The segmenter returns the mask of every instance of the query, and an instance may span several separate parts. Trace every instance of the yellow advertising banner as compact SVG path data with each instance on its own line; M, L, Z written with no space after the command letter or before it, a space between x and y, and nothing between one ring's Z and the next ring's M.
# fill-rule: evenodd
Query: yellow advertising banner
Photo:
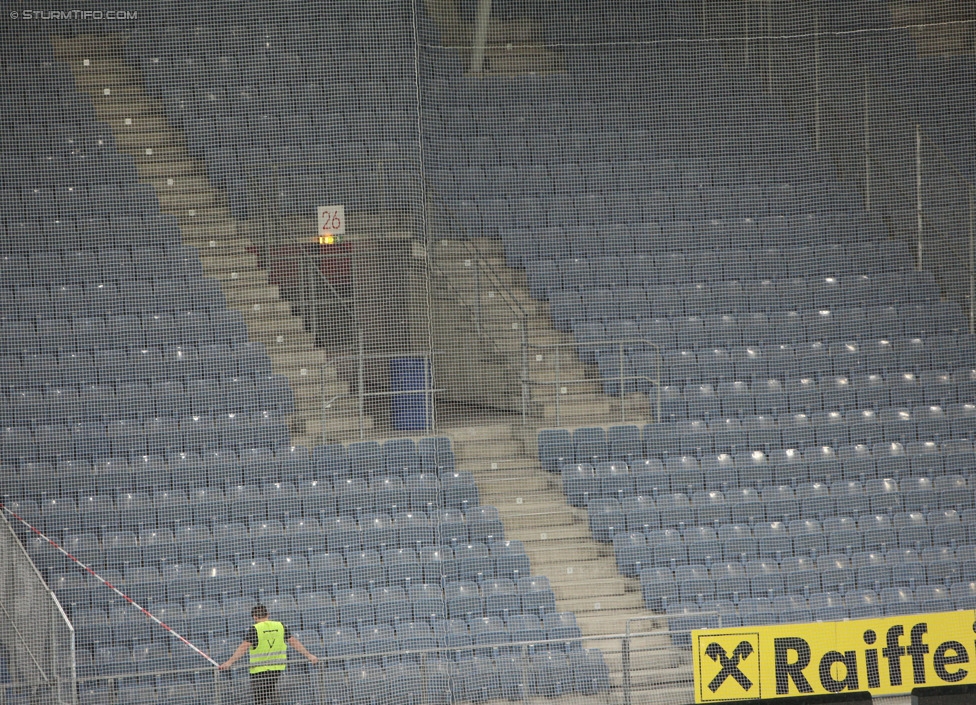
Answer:
M976 610L836 622L791 624L692 631L696 703L837 694L842 692L867 691L873 695L904 694L919 686L959 685L976 683Z

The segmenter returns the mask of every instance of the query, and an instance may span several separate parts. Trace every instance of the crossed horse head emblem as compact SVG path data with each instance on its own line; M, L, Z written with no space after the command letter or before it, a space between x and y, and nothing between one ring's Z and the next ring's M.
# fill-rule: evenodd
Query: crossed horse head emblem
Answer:
M712 692L716 692L728 678L732 678L747 692L753 685L751 681L739 668L739 663L749 657L753 652L753 646L747 641L741 641L735 648L730 655L716 642L710 643L706 649L705 654L723 667L707 686Z

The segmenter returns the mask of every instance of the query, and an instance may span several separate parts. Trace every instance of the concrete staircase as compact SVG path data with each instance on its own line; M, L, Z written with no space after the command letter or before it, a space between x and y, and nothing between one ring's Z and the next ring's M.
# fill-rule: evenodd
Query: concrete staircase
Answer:
M302 319L292 314L291 305L279 297L278 287L268 282L268 272L258 267L255 255L248 253L251 242L243 235L244 229L229 213L224 192L211 186L203 163L188 154L182 134L168 125L162 104L145 92L140 75L122 60L122 39L115 35L89 36L54 40L57 56L71 67L79 89L91 96L98 118L111 126L119 148L133 156L141 182L154 186L163 212L176 216L186 245L198 249L205 276L219 279L229 306L243 313L251 340L265 344L275 372L287 376L296 395L296 412L289 420L294 442L312 445L322 442L323 397L327 399L347 392L349 386L337 378L335 369L328 366L327 352L314 347L313 337L306 332ZM351 434L359 421L346 414L332 413L327 431L333 439Z
M618 574L612 547L592 540L586 510L567 505L560 478L543 470L534 456L536 431L508 422L444 429L455 445L458 468L472 472L479 488L482 503L498 507L508 538L524 541L534 574L547 575L555 593L559 611L574 611L586 640L583 646L602 649L611 670L612 683L618 687L623 683L621 636L627 632L640 635L631 640L631 687L640 693L639 702L691 702L691 653L673 648L666 632L668 622L644 609L638 581Z
M450 385L466 398L493 408L522 413L542 426L556 426L610 423L648 423L651 419L651 407L646 394L629 394L622 399L604 394L597 369L579 362L573 336L553 329L548 303L533 300L529 294L524 272L506 267L501 241L490 239L442 240L431 247L435 277L431 287L435 305L433 316L435 340L450 341L450 348L461 346L466 350L454 360L455 367L447 372L457 377Z

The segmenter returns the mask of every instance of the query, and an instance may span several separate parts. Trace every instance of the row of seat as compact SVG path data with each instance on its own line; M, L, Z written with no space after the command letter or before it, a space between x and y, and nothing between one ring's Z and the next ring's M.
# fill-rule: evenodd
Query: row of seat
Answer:
M537 649L524 659L514 653L474 655L471 649L456 649L452 640L445 648L426 655L405 656L403 661L393 658L364 663L363 659L340 657L328 664L333 668L308 673L296 668L289 669L281 679L278 691L286 703L310 697L317 702L361 705L400 702L436 705L506 699L521 700L534 696L549 697L576 695L590 696L609 692L609 670L600 651L582 649L568 651ZM119 705L148 705L162 701L193 705L203 705L217 701L244 701L248 697L249 685L244 678L214 681L212 673L200 673L197 681L189 674L146 684L146 677L117 675L118 690L96 678L81 682L79 700L82 705L97 705L114 700ZM239 639L235 636L215 635L208 641L211 653L228 658ZM125 658L122 652L98 650L97 667L113 669L110 662ZM318 633L298 634L314 653L325 654L325 647ZM131 655L145 672L156 659ZM175 663L191 668L197 664L198 655L181 659ZM460 625L439 628L444 635L460 630ZM86 649L88 672L97 668Z
M155 417L181 418L188 416L218 415L229 413L253 413L267 411L284 416L294 412L294 395L286 377L279 375L192 380L185 385L177 381L151 383L135 382L77 387L23 388L0 395L0 426L42 425L52 423L79 423L85 421L111 421L117 419L147 419Z
M957 590L968 592L962 585L961 573L972 566L972 558L956 561L952 549L945 552L934 551L928 554L932 560L924 563L912 550L899 550L886 553L869 551L850 554L823 555L816 559L799 557L785 560L780 564L763 560L737 561L658 568L646 567L640 573L642 586L648 605L655 609L669 609L671 603L719 599L745 602L745 609L758 598L768 600L791 596L795 599L804 600L822 592L843 593L865 590L909 589L921 595L947 593L951 584ZM972 554L972 546L957 548L959 554ZM932 581L926 582L930 574Z
M5 182L9 187L20 186L24 188L42 187L51 188L68 185L83 186L96 182L121 188L136 183L138 176L133 157L110 149L65 152L62 148L50 151L33 153L21 156L13 153L5 162ZM110 215L112 206L106 204L102 213L106 216Z
M848 437L854 443L865 443L880 439L905 443L955 438L971 438L974 432L969 403L959 403L952 378L923 388L916 380L903 382L878 375L867 375L852 382L846 377L829 378L818 383L810 379L786 382L775 379L754 380L751 384L741 381L719 384L717 388L710 384L664 387L661 391L661 418L668 421L734 419L725 429L734 432L736 419L756 415L777 417L781 426L799 430L793 441L799 444L811 443L815 435L829 443ZM870 428L843 429L843 421L870 424ZM832 428L814 429L813 415ZM904 373L898 377L916 377L911 373ZM959 394L958 398L973 398L965 394ZM968 390L966 381L959 390Z
M460 223L462 236L499 238L517 222L521 232L544 231L555 229L568 229L582 226L594 231L606 226L606 212L614 212L614 223L634 229L646 228L663 231L654 241L661 242L665 251L684 250L710 246L735 247L739 231L747 234L745 243L753 247L774 247L784 244L821 245L824 241L837 245L847 239L842 232L802 230L777 238L760 236L754 223L766 217L763 211L742 213L731 208L719 211L681 211L659 204L653 209L648 208L645 197L638 194L621 195L550 193L546 191L519 191L513 186L513 191L496 193L482 200L458 200L447 202L447 208L455 217L450 228L455 230ZM705 230L694 222L723 221L732 225L718 227L720 239L716 242L709 241ZM875 230L863 231L863 239L874 239L884 234ZM861 238L861 231L854 231L853 238ZM779 213L773 212L776 218L786 217Z
M10 278L5 280L0 292L4 296L5 312L16 306L28 311L36 307L42 310L31 315L46 316L57 315L62 309L62 300L69 299L65 306L79 308L83 311L98 311L101 307L100 300L105 298L104 287L116 297L126 297L131 293L138 295L139 290L129 289L133 282L154 282L161 286L165 286L162 280L188 280L193 285L201 285L197 280L203 280L202 268L197 255L186 248L168 250L161 247L140 247L132 250L118 249L92 251L82 250L61 253L39 252L32 253L25 262L23 258L14 256L2 258L3 274L10 273ZM87 296L89 300L88 305L79 305L69 300ZM33 283L29 286L17 286L16 282L28 276ZM114 302L115 311L125 307L125 302ZM53 307L57 312L47 313L43 311ZM92 315L107 315L100 312ZM26 267L29 275L22 270Z
M693 300L669 298L647 303L651 309L648 317L640 320L620 318L621 309L608 290L600 289L584 300L577 292L564 292L553 297L551 311L554 325L558 330L594 336L581 342L603 341L609 338L635 343L641 338L662 348L689 348L787 344L794 345L804 342L838 342L923 337L940 335L957 335L969 330L968 320L958 303L938 301L914 304L855 306L834 309L814 307L816 303L786 309L786 304L803 304L794 300L768 309L736 314L728 311L711 313ZM624 307L641 306L641 301L624 303Z
M619 564L629 576L639 573L641 565L663 566L724 560L780 559L790 556L817 556L830 552L913 550L955 548L973 541L975 511L964 509L965 520L954 510L935 511L926 515L920 512L901 512L890 515L884 513L826 517L822 521L812 518L733 524L724 523L683 528L645 528L635 531L622 531L625 521L638 522L641 516L632 513L629 519L611 511L599 511L608 500L596 500L601 506L591 508L591 523L595 539L613 543ZM725 508L716 504L713 522L727 520L727 514L720 516Z
M353 506L343 510L350 513L341 515L311 508L285 507L271 515L279 518L267 518L267 501L279 498L270 493L245 493L242 488L230 498L227 508L220 507L220 497L215 493L192 493L189 508L179 513L175 503L180 493L165 493L166 503L150 504L147 496L124 495L117 500L118 516L111 514L112 498L103 495L83 496L79 505L72 496L49 498L41 502L37 524L51 535L65 535L77 552L95 561L103 550L112 568L130 562L137 564L144 553L146 561L171 560L178 554L232 556L239 552L266 555L272 551L302 552L326 547L330 550L378 550L395 546L488 544L504 540L504 528L494 507L463 504L461 509L437 509L427 504L422 511L391 508L392 514L367 506ZM10 503L34 520L26 501L14 501ZM37 548L44 549L44 541L37 541Z
M73 219L91 217L105 214L150 215L158 214L160 209L155 190L151 185L135 184L123 189L113 185L93 183L87 186L66 186L58 188L37 187L16 189L6 188L0 190L0 214L7 220L31 220L69 218Z
M108 320L114 333L124 330L130 332L128 336L113 339L114 347L83 352L8 354L0 357L0 368L3 372L0 388L9 394L19 390L75 387L81 396L101 396L115 392L117 385L125 383L158 384L168 382L180 382L186 391L197 380L231 379L242 377L265 377L272 374L272 366L262 343L249 341L234 344L222 343L206 343L206 337L186 346L138 345L125 347L135 336L132 329L140 327L140 320L128 317L121 320ZM196 323L201 314L188 312L183 317Z
M965 437L909 442L885 441L875 411L859 410L844 417L833 412L810 416L799 414L778 419L765 416L752 416L741 419L717 418L709 422L698 420L681 423L658 423L645 426L643 432L636 426L614 426L607 431L598 427L583 427L572 433L567 429L543 429L538 436L538 454L544 469L554 473L565 467L596 465L609 462L619 469L641 472L663 471L666 463L668 474L683 468L699 469L702 462L710 470L731 464L743 469L764 467L816 465L822 470L844 461L863 461L882 462L895 473L906 472L911 467L935 467L950 474L976 468L972 442ZM862 432L869 437L833 445L827 441L841 437L846 427L851 437ZM956 413L970 415L972 405L964 405ZM818 439L815 432L824 427L834 428Z
M310 452L305 446L244 447L240 451L224 448L204 452L173 450L163 455L144 455L124 457L101 456L92 461L76 458L56 460L56 466L44 461L5 459L0 469L6 481L23 487L30 497L61 487L85 491L93 479L104 476L154 476L160 483L170 479L183 487L195 487L221 477L231 482L236 472L255 477L261 482L277 481L301 483L317 493L332 492L333 487L344 483L353 488L365 487L367 479L377 491L383 482L395 490L403 478L425 474L422 482L437 487L453 483L473 484L471 473L465 471L455 472L453 451L448 437L424 437L417 444L411 439L393 439L381 445L375 441L317 446ZM72 430L78 434L97 433L98 429L86 424Z
M687 259L684 254L652 256L642 255L538 260L526 266L530 292L536 299L553 301L576 293L587 305L609 288L620 318L638 318L715 313L742 313L777 309L834 308L921 303L940 299L933 274L904 268L897 271L888 268L880 273L827 276L791 276L786 267L771 263L759 264L750 253L762 259L770 252L745 249L732 262L702 262L703 258ZM811 266L803 262L796 269L807 271ZM908 291L892 291L901 286L909 287ZM762 279L764 266L769 277Z
M823 207L825 189L820 184L796 184L782 183L765 186L745 183L730 186L697 184L671 186L654 178L642 177L641 172L620 169L620 175L606 170L584 168L572 162L539 163L526 167L522 161L513 164L434 170L430 175L432 183L438 189L455 195L455 204L470 200L477 204L513 194L526 193L540 197L564 195L597 194L609 189L625 197L631 193L646 208L645 219L658 220L704 220L712 218L756 218L798 215L818 210ZM478 208L482 216L487 215L483 208Z
M874 588L860 588L841 593L832 591L811 593L808 597L789 595L770 598L762 596L740 600L738 604L726 599L704 599L700 602L669 602L667 609L673 644L686 648L691 646L690 631L695 629L744 626L821 621L830 622L972 609L973 601L971 583L961 581L948 586L924 586L913 590L909 587Z
M417 651L434 651L447 646L454 648L479 644L552 641L551 649L562 647L566 651L579 649L579 643L572 640L580 635L572 613L547 613L540 617L533 614L495 615L462 619L428 615L414 621L410 619L410 609L402 591L392 593L395 597L384 597L384 602L403 599L407 618L341 626L333 619L318 619L333 610L329 596L325 595L326 607L321 593L303 593L297 601L288 595L274 596L268 601L286 626L300 637L307 647L322 646L323 650L311 649L323 658L329 655L341 656L378 654L396 651L414 653L409 658L419 660L425 657ZM180 627L189 623L191 634L199 634L211 644L211 654L227 659L235 645L220 644L214 649L215 640L230 641L233 637L224 637L237 622L244 624L248 617L239 607L241 600L188 602L181 613L179 604L164 604L168 624L182 634ZM113 674L132 673L133 662L149 661L155 666L143 669L149 671L168 670L160 666L171 659L178 660L182 667L198 665L164 642L137 638L131 648L94 644L101 659L108 652L114 653L119 661L116 665L105 664ZM484 632L489 630L500 633L505 630L512 637L490 642ZM96 614L91 619L106 621L113 626L126 623L110 615L107 620ZM399 643L391 648L379 648L381 639L388 645L390 638ZM344 663L327 663L326 668L344 668ZM329 654L329 647L343 652ZM204 622L194 629L193 621ZM464 639L465 630L473 639ZM206 619L214 619L207 629ZM443 641L450 634L450 642Z
M281 516L354 516L373 512L434 511L440 509L465 509L478 506L478 491L470 472L443 471L439 474L402 469L393 475L376 475L368 482L361 478L316 479L308 466L273 461L267 449L247 449L239 459L225 450L206 464L190 459L166 462L160 457L141 456L128 463L124 458L107 458L94 462L26 463L19 469L0 465L0 477L8 487L21 487L24 494L15 502L21 515L46 525L46 513L65 511L73 517L69 525L134 529L142 525L165 524L182 519L204 521L264 517L268 506L278 507Z
M543 675L537 671L555 669L560 660L567 679L567 693L572 692L574 678L582 682L586 677L608 677L602 657L577 647L568 649L566 640L526 647L506 646L510 642L531 641L548 632L544 623L531 616L501 622L494 618L470 621L450 620L419 621L394 628L387 625L363 626L362 633L308 629L295 634L323 660L330 687L355 678L404 678L403 682L389 683L390 697L411 702L442 702L438 699L419 699L426 692L444 687L449 702L451 690L477 692L480 686L489 688L503 673L508 695L519 699L530 693L538 695L536 679ZM118 705L141 705L158 701L156 697L178 696L174 702L192 702L169 680L147 686L144 679L132 678L133 673L197 667L199 656L152 642L140 642L128 647L110 647L96 650L93 662L89 653L85 675L98 666L118 678ZM224 661L233 652L235 636L212 629L205 639L211 654ZM306 693L317 695L322 674L314 674L309 681L299 685ZM351 689L336 690L350 702L377 702L354 695L357 685L354 681ZM212 676L209 683L201 679L199 693L216 698ZM532 661L521 667L511 657L527 650ZM300 684L291 684L287 673L279 690L289 693ZM224 699L234 682L218 681ZM465 687L453 681L462 674L472 676ZM394 651L413 652L401 659L385 654ZM469 647L498 645L501 649L480 648L476 652ZM568 670L567 661L580 670L575 676ZM297 678L306 681L305 671L299 669ZM582 692L594 694L595 683ZM438 675L444 679L437 687Z
M891 338L865 336L834 342L818 340L788 343L704 345L682 338L679 345L668 346L654 341L676 340L670 320L652 319L635 328L632 321L616 321L605 328L600 324L584 324L577 329L580 359L590 364L597 362L606 366L607 377L620 376L621 357L625 372L639 371L650 379L677 384L696 382L716 384L724 382L764 379L812 378L825 382L838 377L879 375L883 377L900 373L915 373L923 386L965 383L976 345L976 339L967 333ZM716 316L680 322L690 327L707 322L714 327L729 326L735 317ZM790 319L773 317L779 322Z
M433 164L445 168L452 163L442 158L450 147L458 150L457 168L477 166L490 170L495 163L506 165L554 165L568 163L597 165L645 161L648 167L644 175L655 181L676 175L667 161L683 166L682 171L665 184L679 186L790 183L804 185L818 183L823 193L841 195L840 202L853 202L837 184L822 156L804 145L807 134L797 140L793 123L775 118L737 134L708 135L709 129L682 132L667 120L679 123L692 107L677 100L665 111L603 95L599 111L581 101L578 95L562 93L538 105L528 115L522 106L483 105L490 100L505 101L503 96L461 98L449 92L463 90L464 86L443 84L428 89L433 96L448 96L442 105L424 103L421 113L427 127L424 138L439 159ZM712 110L702 105L699 115L718 132L727 133L729 129ZM743 94L741 103L752 103L759 111L768 107ZM772 146L792 138L796 141L779 152ZM676 144L670 141L677 133L686 138L686 143ZM517 148L525 145L524 159L519 162ZM632 110L644 108L644 112L635 116ZM580 90L587 91L587 85L579 82ZM731 178L734 172L741 180ZM761 168L765 160L768 170Z
M736 455L722 454L704 457L701 461L689 456L671 456L663 464L657 459L636 461L630 467L625 463L572 464L563 466L561 473L567 500L574 506L584 507L597 498L622 499L643 496L641 507L650 510L658 493L668 499L667 507L673 506L674 493L686 493L704 503L724 502L721 491L730 493L730 501L739 504L752 504L775 495L777 500L794 500L793 491L797 492L797 502L816 514L834 503L828 496L828 486L851 501L862 483L866 485L865 502L878 492L898 492L898 482L905 488L907 505L913 508L932 507L950 497L964 509L973 501L966 480L974 467L947 473L940 455L927 454L916 456L910 465L904 456L875 455L865 446L842 449L848 451L838 463L810 461L810 453L803 456L796 450L774 451L769 459L760 451ZM899 498L888 494L887 507ZM821 461L831 457L820 454Z
M788 485L766 486L760 491L748 486L722 491L692 491L690 499L682 493L628 496L618 499L588 498L591 530L595 537L605 542L614 541L630 532L655 532L659 529L669 530L683 525L707 527L693 530L696 542L702 540L701 532L710 533L716 522L733 522L747 527L770 522L798 522L805 542L800 542L803 548L842 550L849 545L862 545L859 537L852 544L850 537L830 534L831 530L842 531L852 516L878 523L869 512L892 513L890 520L896 528L913 529L896 538L893 533L891 539L912 548L917 541L923 545L942 545L940 541L961 543L972 540L973 508L973 489L962 486L942 490L908 491L898 493L860 492L850 480L827 483L803 483L794 488ZM808 522L823 523L826 541L813 540ZM655 534L654 539L661 539L665 534ZM836 517L846 517L842 523ZM931 478L917 478L930 482Z
M359 640L361 632L375 630L377 626L409 629L412 622L454 619L470 622L487 619L544 626L544 637L537 633L523 641L578 638L580 633L572 613L556 613L553 593L545 579L521 579L494 578L479 585L470 581L457 581L440 584L410 584L407 590L400 586L339 589L300 594L297 601L291 595L257 587L257 581L251 593L266 601L278 619L296 631L301 629L328 632L335 641ZM241 610L244 601L256 599L246 594L242 597L224 593L215 597L188 597L174 600L156 599L151 602L154 615L178 632L192 639L206 638L207 633L226 634L228 621L245 622L247 613ZM71 616L81 634L80 641L84 647L147 640L148 623L129 606L121 604L107 610L71 605ZM119 632L109 637L104 632L104 628ZM250 583L255 576L249 575L245 578ZM160 633L159 642L167 638Z
M106 348L158 347L216 344L243 345L248 338L243 316L239 311L220 306L221 295L217 289L207 284L205 290L213 294L213 302L201 302L201 308L136 315L127 314L118 316L74 318L43 318L36 321L11 320L0 323L0 355L8 355L83 352ZM154 308L151 302L154 291L151 286L141 285L146 297L140 305L148 310ZM197 306L188 300L187 305Z
M225 558L202 544L203 539L187 531L202 552L195 553L182 545L161 544L157 556L144 555L144 562L129 561L117 565L98 560L97 555L86 555L105 578L126 590L135 599L161 602L203 598L206 593L221 587L219 582L204 583L210 578L245 576L248 599L261 587L261 595L270 594L266 587L277 579L283 592L317 586L328 591L396 586L408 588L413 596L417 585L430 584L421 594L442 596L440 587L445 581L506 579L515 581L529 577L528 557L519 541L498 541L488 544L475 543L457 547L432 545L415 548L357 549L353 547L328 553L300 547L297 553L280 552L265 556L250 557L242 551ZM38 559L38 566L46 570L50 582L65 604L81 607L102 605L101 585L78 571L64 573L59 563L49 566L41 547L31 544L32 555ZM89 554L97 552L80 537L72 542Z
M705 352L711 357L700 372L692 354L688 356L674 355L663 359L676 362L668 371L659 371L660 357L635 354L631 359L614 359L610 350L597 356L606 394L618 395L621 378L630 392L634 386L655 394L652 385L662 384L661 393L664 416L714 417L720 414L730 417L755 414L815 413L823 411L865 409L881 412L895 405L913 409L919 418L943 415L945 410L921 408L936 406L959 409L972 399L974 376L971 370L924 369L919 373L903 371L868 372L862 367L845 368L842 374L835 374L836 369L809 369L832 362L830 358L803 357L807 363L806 376L799 376L796 370L784 377L738 374L729 357ZM919 369L904 361L901 369ZM627 383L630 376L640 376L636 383Z
M757 414L771 415L793 413L812 413L836 410L847 413L860 409L878 411L880 423L893 420L934 422L933 429L924 431L923 440L932 435L947 436L946 430L936 426L949 426L954 420L968 417L967 403L972 399L973 375L968 371L960 371L953 375L944 370L931 371L923 377L912 372L882 374L868 373L853 376L839 375L782 379L774 378L754 378L750 381L743 380L681 384L680 377L672 384L661 388L661 415L666 419L734 417ZM656 367L645 364L622 367L625 375L632 371L654 381ZM607 375L619 376L620 361L601 360L600 370ZM960 424L957 435L964 438L970 434L967 426ZM605 387L616 380L605 380ZM643 389L652 389L649 383Z
M93 461L114 457L160 456L167 453L231 450L238 451L253 448L275 448L289 445L290 439L288 428L278 416L269 412L256 414L226 414L214 416L187 416L180 420L167 417L154 417L145 421L120 419L109 423L88 421L72 424L51 424L35 428L21 427L6 427L0 430L0 453L7 462L57 462L68 459Z
M72 256L84 259L91 255L73 253L96 253L106 250L121 252L125 250L157 249L161 248L174 252L184 247L174 216L120 212L114 212L101 216L73 219L62 218L52 219L35 218L19 219L7 219L4 226L5 236L0 244L5 280L15 285L30 285L33 272L28 266L31 253L38 253L37 262L44 263L44 258L40 253L50 254L61 253L62 263L72 263ZM188 248L185 253L192 254ZM139 243L133 246L133 240Z

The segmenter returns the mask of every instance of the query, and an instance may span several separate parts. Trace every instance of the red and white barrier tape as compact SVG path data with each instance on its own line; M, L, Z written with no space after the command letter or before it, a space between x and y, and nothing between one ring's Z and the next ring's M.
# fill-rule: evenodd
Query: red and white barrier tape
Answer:
M60 545L5 505L0 502L0 510L5 511L26 527L33 533L43 539L69 559L93 576L104 585L120 596L180 641L216 667L220 667L218 663L207 654L154 615L97 573L94 569L83 563Z

